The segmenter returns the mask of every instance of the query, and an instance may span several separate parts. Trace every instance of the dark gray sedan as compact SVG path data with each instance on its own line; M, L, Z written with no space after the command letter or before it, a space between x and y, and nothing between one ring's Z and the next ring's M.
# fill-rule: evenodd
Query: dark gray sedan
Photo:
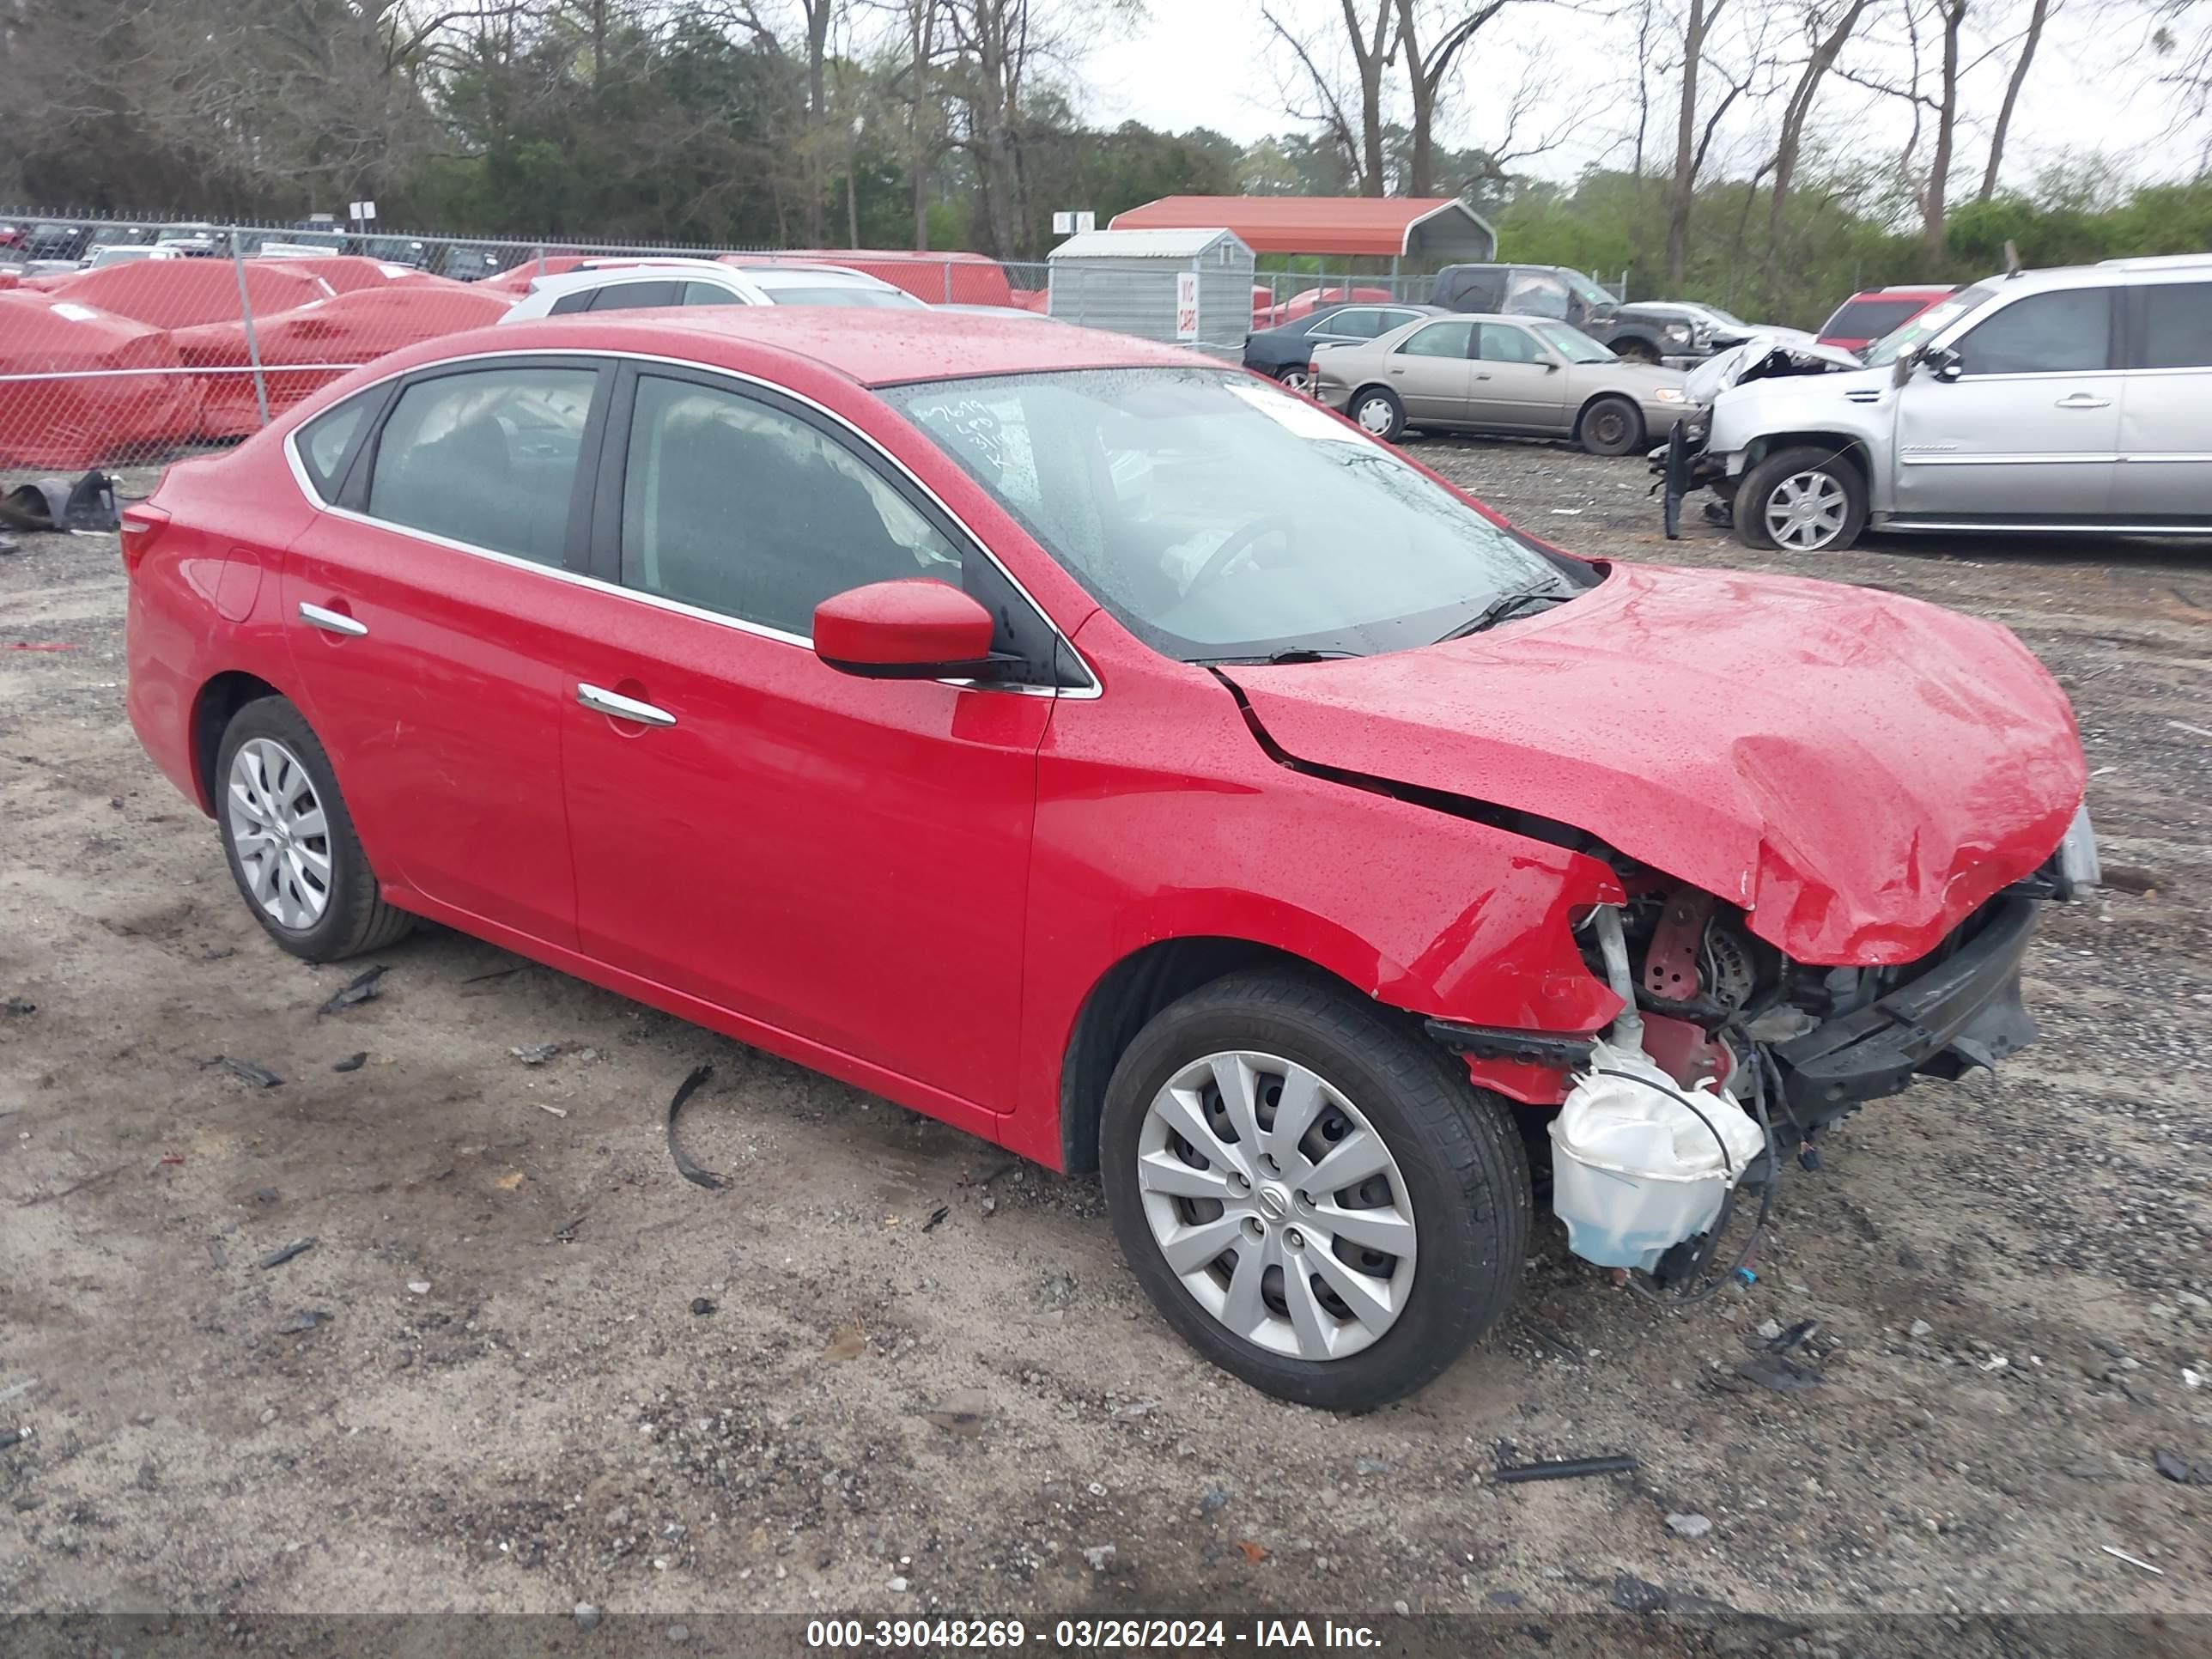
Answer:
M1457 315L1407 325L1368 343L1321 346L1314 352L1315 396L1376 436L1395 442L1407 428L1475 430L1573 439L1593 454L1620 455L1644 448L1651 434L1665 432L1687 407L1680 374L1624 360L1566 324L1546 319L1492 315Z

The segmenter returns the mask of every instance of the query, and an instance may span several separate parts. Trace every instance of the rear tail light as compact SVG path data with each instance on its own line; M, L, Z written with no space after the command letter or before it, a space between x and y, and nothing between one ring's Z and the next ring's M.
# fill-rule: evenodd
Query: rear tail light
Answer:
M133 574L148 552L172 521L168 511L141 501L125 508L120 515L120 539L122 556L127 574Z

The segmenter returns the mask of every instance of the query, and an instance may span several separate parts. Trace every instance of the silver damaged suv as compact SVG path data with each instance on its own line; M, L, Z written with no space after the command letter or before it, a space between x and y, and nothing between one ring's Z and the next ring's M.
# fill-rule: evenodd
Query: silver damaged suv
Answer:
M1665 478L1669 535L1686 492L1708 485L1720 500L1708 514L1728 520L1747 545L1808 552L1848 549L1865 529L2212 535L2212 254L2135 259L1993 277L1957 292L1866 349L1863 363L1799 338L1758 337L1692 375L1689 395L1711 401L1685 417L1652 462Z

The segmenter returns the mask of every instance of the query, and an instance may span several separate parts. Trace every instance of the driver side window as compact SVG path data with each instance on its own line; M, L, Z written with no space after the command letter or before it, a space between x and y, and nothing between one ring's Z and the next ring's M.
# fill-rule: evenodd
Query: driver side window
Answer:
M1465 358L1470 355L1470 344L1475 324L1467 321L1438 321L1411 334L1396 349L1400 354L1416 356Z

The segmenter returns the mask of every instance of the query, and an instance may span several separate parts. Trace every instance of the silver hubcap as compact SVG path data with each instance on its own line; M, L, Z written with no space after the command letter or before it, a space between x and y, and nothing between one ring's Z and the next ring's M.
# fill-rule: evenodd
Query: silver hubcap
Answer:
M1365 431L1378 436L1387 434L1392 423L1392 411L1388 401L1379 397L1363 401L1357 412L1357 422Z
M307 772L295 755L276 740L257 738L242 744L234 757L228 779L227 820L232 843L253 902L282 927L299 932L313 927L328 907L331 867L326 817Z
M1405 1309L1415 1272L1416 1228L1408 1192L1394 1156L1364 1114L1322 1077L1299 1065L1261 1053L1235 1052L1210 1054L1181 1069L1154 1097L1138 1139L1139 1183L1146 1221L1164 1258L1199 1304L1235 1334L1274 1352L1316 1362L1346 1358L1370 1346L1390 1329Z
M1280 383L1287 388L1295 392L1310 394L1315 382L1313 374L1304 369L1294 369L1285 372L1281 377Z
M1800 550L1817 550L1836 539L1844 526L1848 501L1842 484L1826 472L1805 471L1784 479L1769 495L1765 508L1765 526L1778 544Z

